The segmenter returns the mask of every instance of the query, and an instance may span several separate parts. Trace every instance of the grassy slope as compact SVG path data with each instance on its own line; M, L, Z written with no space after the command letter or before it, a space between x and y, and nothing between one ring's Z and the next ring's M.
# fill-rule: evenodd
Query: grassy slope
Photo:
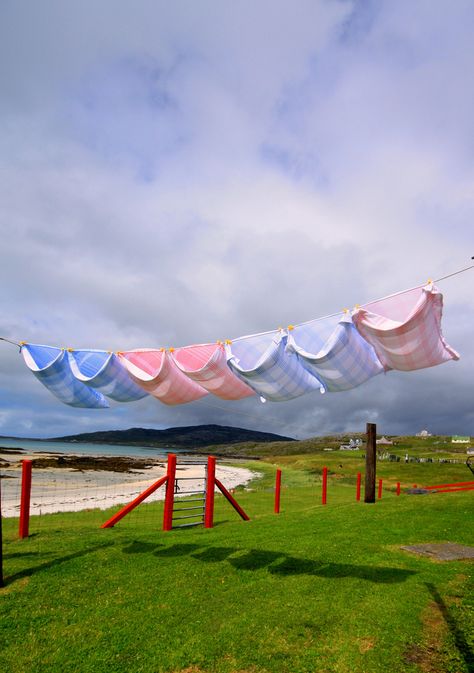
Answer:
M160 530L161 504L143 506L112 530L98 530L97 523L107 515L92 512L32 518L33 537L24 541L15 540L14 521L6 521L6 571L8 583L1 596L3 618L1 622L2 668L12 672L179 672L308 672L451 671L472 673L473 667L474 636L472 563L464 562L435 563L400 551L401 544L446 541L474 544L472 525L473 493L396 497L389 489L375 506L354 502L354 475L363 465L356 454L320 454L271 458L257 466L264 474L251 491L238 490L238 499L253 519L242 523L221 497L216 499L216 526L213 530L191 529L164 534ZM448 465L441 473L438 465L379 463L378 471L384 478L405 484L470 479L465 466ZM273 463L283 466L282 515L272 515ZM321 507L318 474L324 462L331 470L327 507Z
M366 436L360 433L353 433L349 435L325 436L290 442L272 442L264 443L246 442L238 444L217 446L211 447L212 451L225 455L236 455L257 457L268 456L279 456L301 454L312 454L327 448L335 450L342 444L347 444L350 438L358 438L365 442ZM407 452L411 455L424 456L431 456L435 458L451 457L458 459L466 459L466 448L470 445L460 444L452 444L451 437L443 436L433 436L425 439L414 436L393 437L394 445L379 445L380 451L385 451L402 456ZM210 449L206 447L198 449L198 453L207 453Z

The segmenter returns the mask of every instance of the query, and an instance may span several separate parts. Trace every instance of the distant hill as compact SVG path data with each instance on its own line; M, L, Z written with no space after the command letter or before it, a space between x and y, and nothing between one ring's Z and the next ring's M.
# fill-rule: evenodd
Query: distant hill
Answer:
M127 430L117 430L93 432L54 438L54 440L108 444L116 444L150 446L160 448L169 448L196 449L209 446L236 444L246 442L255 442L260 443L297 441L292 438L274 434L233 427L216 425L201 425L185 427L175 427L162 430L143 428L131 428Z

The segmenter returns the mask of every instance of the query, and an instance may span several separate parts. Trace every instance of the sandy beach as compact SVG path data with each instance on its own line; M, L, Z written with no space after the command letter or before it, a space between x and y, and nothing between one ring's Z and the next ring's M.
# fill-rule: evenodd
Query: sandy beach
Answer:
M31 503L30 515L77 511L89 509L104 509L129 502L166 473L166 463L162 457L147 459L115 458L113 465L103 457L82 456L74 467L58 466L58 462L67 465L74 456L62 456L55 453L12 453L0 449L2 484L2 517L19 517L21 485L21 460L26 459L33 460ZM178 460L177 477L179 490L175 497L185 497L187 492L204 490L205 464L183 465L187 460L196 462L196 457L180 455ZM246 484L257 475L248 469L217 464L216 477L229 489ZM165 488L161 487L148 498L147 502L164 499ZM101 469L101 461L107 462L107 469Z

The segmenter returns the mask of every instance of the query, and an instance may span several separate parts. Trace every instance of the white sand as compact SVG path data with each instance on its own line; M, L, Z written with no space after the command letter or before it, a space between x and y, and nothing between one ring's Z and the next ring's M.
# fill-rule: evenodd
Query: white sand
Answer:
M162 463L151 468L134 470L129 473L91 470L83 471L66 468L33 469L30 515L86 510L99 508L103 510L115 505L124 504L132 500L166 473L166 466ZM46 453L32 455L1 455L10 465L2 470L2 517L19 517L21 485L21 459L28 458L48 457ZM187 457L179 455L177 475L180 492L174 497L185 497L187 491L204 491L205 465L180 466L179 461L185 461ZM259 475L244 468L216 465L216 476L229 490L239 485L243 485ZM164 484L147 498L145 503L164 499L165 489Z

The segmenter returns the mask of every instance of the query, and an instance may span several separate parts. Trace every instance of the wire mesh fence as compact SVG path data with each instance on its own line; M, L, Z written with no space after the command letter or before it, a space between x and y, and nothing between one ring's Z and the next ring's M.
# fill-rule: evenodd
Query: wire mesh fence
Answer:
M142 464L115 465L113 469L104 469L100 461L86 461L73 467L65 460L57 459L53 465L41 460L33 464L31 489L28 546L31 551L40 549L45 537L70 531L77 535L91 535L91 531L98 531L110 517L165 475L167 470L166 459L154 459ZM251 519L273 515L275 498L275 465L261 464L258 472L252 471L250 464L217 465L217 476L235 497ZM322 472L317 466L303 472L283 469L281 486L280 507L281 515L322 507ZM22 492L22 470L21 461L4 460L0 465L2 488L2 515L4 519L4 538L6 544L18 540L20 507ZM197 505L186 501L196 499L196 492L204 494L206 487L206 460L178 460L175 486L176 510ZM117 525L122 529L133 532L143 529L162 531L163 525L165 486L161 486L143 502L124 517ZM327 488L327 506L356 505L356 474L348 476L329 470ZM215 502L215 521L231 520L235 514L216 489ZM383 483L383 498L395 495L395 484ZM182 516L196 513L194 509L177 514Z
M147 460L145 465L126 466L118 465L118 469L101 469L97 462L90 459L72 468L67 460L55 459L53 466L45 459L33 460L29 514L28 536L31 544L41 545L41 534L71 529L78 533L87 535L91 530L98 530L110 517L167 474L166 460ZM2 516L4 520L4 538L6 543L19 539L20 504L22 499L22 461L4 461L0 465L0 476L2 484ZM186 506L187 501L196 498L196 493L200 493L204 499L206 484L206 460L178 460L174 487L174 495L178 510ZM143 526L161 530L163 523L163 506L166 489L164 485L155 491L142 503L125 516L118 525L132 530ZM254 475L250 470L228 466L219 466L217 472L223 482L232 488L238 483L250 481Z

